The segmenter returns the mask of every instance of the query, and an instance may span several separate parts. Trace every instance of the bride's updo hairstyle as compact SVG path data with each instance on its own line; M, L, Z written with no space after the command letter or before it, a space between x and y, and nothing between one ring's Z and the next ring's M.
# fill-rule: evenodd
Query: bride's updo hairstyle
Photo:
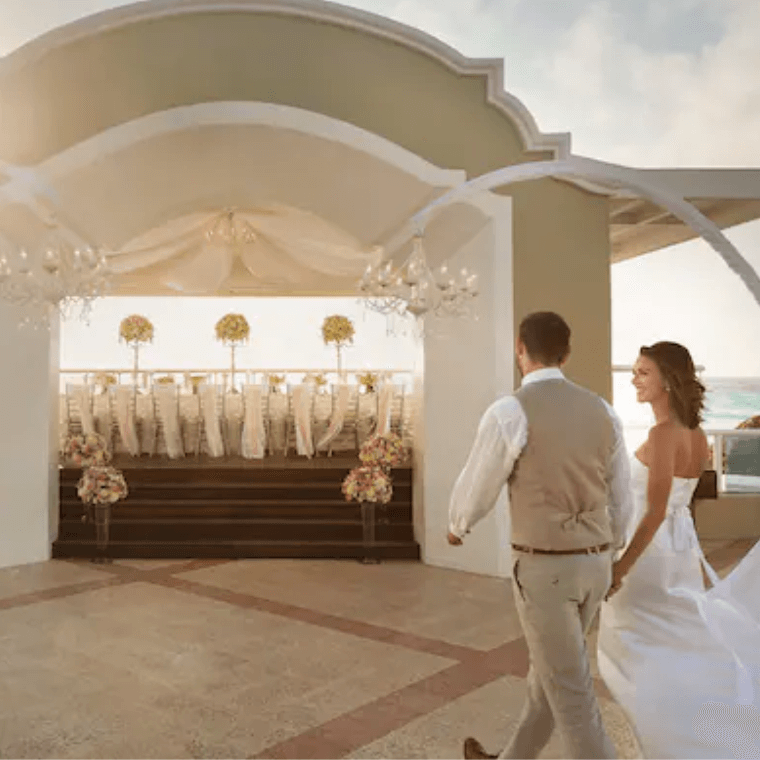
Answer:
M697 428L702 421L702 412L704 405L705 386L698 379L693 361L688 349L677 343L664 341L640 348L640 355L646 357L655 362L659 370L666 388L669 388L670 406L680 421L691 430Z

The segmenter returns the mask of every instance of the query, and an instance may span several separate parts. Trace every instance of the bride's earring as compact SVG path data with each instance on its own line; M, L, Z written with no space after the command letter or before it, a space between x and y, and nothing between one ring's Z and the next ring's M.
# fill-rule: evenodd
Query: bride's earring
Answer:
M664 385L664 390L666 393L670 393L670 386L667 384Z

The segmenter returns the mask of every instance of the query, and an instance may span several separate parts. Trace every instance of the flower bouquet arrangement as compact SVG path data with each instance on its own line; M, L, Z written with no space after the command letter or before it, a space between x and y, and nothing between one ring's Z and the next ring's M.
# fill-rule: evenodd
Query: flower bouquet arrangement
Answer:
M129 344L136 344L152 342L154 335L154 328L151 322L145 317L141 315L130 315L122 320L120 324L119 333L120 339Z
M334 344L336 349L337 357L338 372L341 373L341 352L344 347L352 343L355 333L354 325L350 319L342 315L332 315L325 318L321 329L323 340L325 345Z
M226 344L240 344L248 341L250 334L250 326L245 316L241 314L229 313L222 317L215 325L215 331L216 339Z
M85 469L93 466L98 467L106 465L110 461L111 456L108 450L106 440L100 434L93 433L85 435L69 436L63 451L64 457L76 466Z
M230 348L231 354L231 388L235 393L235 352L236 348L249 340L250 332L250 327L248 322L243 314L229 313L222 317L215 325L215 334L217 339Z
M371 554L375 541L376 507L382 505L384 516L381 522L388 523L386 504L390 503L393 493L392 481L389 472L380 466L365 464L352 469L343 481L342 488L346 501L358 501L361 505L363 543L365 550L365 555L361 561L367 564L374 564L380 561Z
M77 494L86 505L111 505L125 498L128 494L128 488L122 472L111 466L91 466L85 470L77 485Z
M96 530L96 545L99 552L104 552L108 544L111 508L114 504L128 495L128 488L122 472L110 466L94 466L85 470L77 485L77 492L85 507L85 514L82 519L84 523L88 521L94 522ZM111 562L105 555L99 555L91 561L101 563Z
M371 393L375 392L378 382L378 376L376 373L368 372L357 376L360 385L364 388L366 393Z
M377 504L386 504L391 500L393 491L391 479L388 473L381 467L369 465L362 465L351 470L344 480L342 486L342 491L347 501L353 501Z
M388 471L392 468L399 466L405 462L407 457L407 452L400 437L394 433L383 435L376 434L370 437L362 444L359 454L359 458L365 465L376 466Z
M136 388L138 383L139 361L139 349L141 344L152 342L154 335L154 328L151 322L145 317L141 315L130 315L122 320L120 324L119 333L120 338L132 348L134 353L134 360L133 381Z

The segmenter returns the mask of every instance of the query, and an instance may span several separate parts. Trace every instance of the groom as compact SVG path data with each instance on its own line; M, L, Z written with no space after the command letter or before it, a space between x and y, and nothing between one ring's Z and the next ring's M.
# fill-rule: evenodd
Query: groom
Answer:
M536 312L521 321L516 348L517 362L524 380L516 394L499 399L483 415L470 456L455 485L450 502L449 544L459 545L472 527L491 510L505 483L509 485L513 561L512 582L515 601L530 656L526 703L513 737L499 755L489 755L475 738L464 742L464 758L536 758L548 742L555 726L561 734L567 758L615 758L614 746L604 729L594 689L585 637L611 584L613 552L624 546L623 527L632 510L629 488L629 464L619 419L605 400L565 379L561 370L570 352L570 330L563 318L552 312Z

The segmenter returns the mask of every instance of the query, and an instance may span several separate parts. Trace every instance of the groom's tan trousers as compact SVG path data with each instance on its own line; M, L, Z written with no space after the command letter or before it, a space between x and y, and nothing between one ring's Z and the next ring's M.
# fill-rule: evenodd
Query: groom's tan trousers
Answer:
M499 756L503 758L536 758L549 740L555 725L561 734L566 758L615 758L615 748L604 729L591 673L586 643L586 635L611 584L612 557L610 550L597 554L545 555L514 552L512 584L518 612L530 655L527 701L514 736Z

